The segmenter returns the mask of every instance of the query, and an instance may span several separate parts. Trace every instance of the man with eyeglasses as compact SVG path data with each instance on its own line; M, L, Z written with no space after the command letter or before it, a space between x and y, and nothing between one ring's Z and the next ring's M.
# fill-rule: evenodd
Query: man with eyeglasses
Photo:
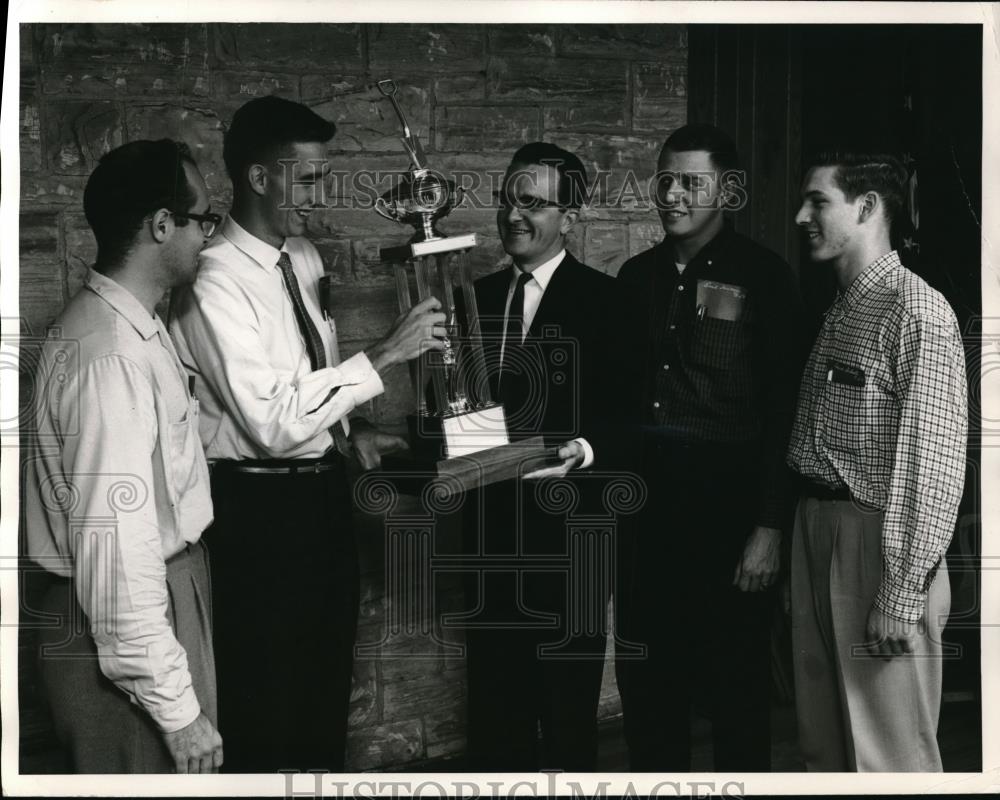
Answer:
M198 405L189 392L187 377L155 308L167 290L195 280L199 254L220 218L210 212L206 185L185 145L167 139L130 142L103 156L84 191L84 212L97 240L98 257L86 283L57 318L44 347L36 383L36 428L25 432L30 445L25 471L25 554L45 570L46 586L37 610L58 622L40 630L40 675L58 737L66 748L70 770L81 773L216 773L223 760L222 741L216 727L216 699L208 563L200 537L212 518L208 470L198 436Z
M632 291L630 304L646 334L635 342L643 356L642 468L650 499L619 560L623 570L615 598L617 637L646 648L644 659L618 659L617 672L632 771L690 771L692 700L711 717L715 771L766 771L770 769L770 629L772 589L779 572L782 529L789 525L794 497L784 458L805 347L801 304L790 267L775 254L731 229L723 219L726 208L740 208L746 198L735 146L726 133L710 125L686 125L665 141L657 165L656 200L665 240L623 264L617 279Z
M588 190L586 172L579 158L551 143L526 144L514 154L498 198L497 223L501 242L513 265L479 280L475 286L493 395L503 402L511 440L542 434L557 454L556 463L525 476L538 481L505 481L468 495L465 502L465 546L470 553L510 559L512 566L469 577L466 602L478 608L467 629L469 769L476 771L593 770L597 763L597 711L606 643L605 620L610 579L599 572L608 563L598 554L594 573L583 578L586 609L569 607L579 573L565 570L568 540L565 515L547 497L544 482L593 465L602 470L614 465L615 442L608 429L620 420L628 376L615 369L625 350L618 342L621 309L615 280L581 263L566 250L566 238L577 221ZM579 511L601 505L584 480L567 490L580 496ZM569 619L587 617L590 623L575 630ZM549 569L538 569L540 562L556 558ZM538 753L539 725L543 744Z
M227 735L227 772L274 772L285 769L342 771L344 763L360 587L346 456L355 456L365 469L379 465L381 453L406 443L349 414L384 391L382 373L442 343L444 315L437 312L438 300L426 300L398 319L382 339L341 362L334 321L323 312L318 283L325 270L317 248L306 237L309 218L323 202L323 185L331 170L327 148L336 126L300 103L271 96L252 100L236 111L225 137L223 155L233 186L233 206L225 225L203 254L199 280L172 303L171 330L183 361L195 374L195 391L203 406L202 439L211 464L216 520L206 537L212 550L221 724Z

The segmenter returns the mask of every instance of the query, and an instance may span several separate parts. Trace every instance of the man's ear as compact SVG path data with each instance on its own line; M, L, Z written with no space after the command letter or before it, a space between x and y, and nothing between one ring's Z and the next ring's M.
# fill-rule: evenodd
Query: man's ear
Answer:
M251 164L247 170L247 178L252 191L258 195L263 195L266 190L269 177L266 168L260 164Z
M859 223L864 223L871 219L879 211L880 199L876 192L868 191L859 198L859 204L858 219Z
M151 234L154 240L158 243L162 243L168 240L174 229L175 225L173 217L170 211L166 209L160 209L151 216L150 225Z
M567 209L564 213L560 228L560 232L565 236L569 232L579 219L580 211L579 209Z

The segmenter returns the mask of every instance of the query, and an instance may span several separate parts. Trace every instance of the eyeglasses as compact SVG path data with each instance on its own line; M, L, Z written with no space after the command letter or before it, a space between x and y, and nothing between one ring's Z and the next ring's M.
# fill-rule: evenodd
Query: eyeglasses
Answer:
M196 214L192 212L170 212L176 217L193 220L197 221L200 225L203 235L207 238L211 238L222 221L222 216L214 213Z
M504 209L515 208L519 211L535 212L545 208L557 208L563 210L567 208L564 204L529 195L512 195L506 192L500 191L494 193L494 197L498 203L500 208Z

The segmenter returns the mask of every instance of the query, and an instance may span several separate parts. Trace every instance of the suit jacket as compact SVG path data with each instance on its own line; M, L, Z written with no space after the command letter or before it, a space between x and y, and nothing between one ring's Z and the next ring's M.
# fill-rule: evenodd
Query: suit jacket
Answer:
M568 253L552 276L523 343L509 342L503 380L498 382L506 300L512 278L512 267L479 279L475 285L487 368L494 399L503 402L511 441L541 435L552 446L583 436L594 447L594 471L622 468L620 430L633 418L628 406L639 394L631 384L639 371L623 368L622 350L630 344L624 339L622 288L612 277L585 266ZM545 501L544 482L511 480L494 484L466 495L464 523L467 552L527 556L567 554L568 542L567 510ZM502 574L488 575L482 585L469 584L476 596L485 591L486 616L508 617L518 596L532 608L558 611L566 604L565 581L554 573L524 573L520 591L512 571ZM569 475L578 488L580 500L574 513L581 514L602 509L601 480L578 471Z
M628 391L628 383L634 376L622 374L623 356L629 345L625 338L623 291L614 278L582 264L568 252L551 278L523 343L506 342L506 367L501 380L500 359L504 328L504 310L514 268L510 267L480 279L475 284L487 368L494 399L504 403L511 441L541 434L548 445L556 445L577 437L585 437L595 451L595 468L611 468L620 464L617 432L630 416L628 407L635 395Z

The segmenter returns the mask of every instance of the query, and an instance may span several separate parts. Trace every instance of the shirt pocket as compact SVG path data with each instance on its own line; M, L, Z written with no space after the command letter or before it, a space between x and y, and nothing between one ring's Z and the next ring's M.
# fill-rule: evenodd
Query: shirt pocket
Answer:
M169 460L167 473L171 481L171 494L178 502L195 486L206 478L207 473L204 463L204 459L200 457L199 416L198 401L192 397L188 402L185 413L181 420L168 423L168 440L167 456Z
M745 320L733 321L704 316L691 325L688 352L690 363L697 367L708 370L729 370L738 355L744 350L748 337Z

